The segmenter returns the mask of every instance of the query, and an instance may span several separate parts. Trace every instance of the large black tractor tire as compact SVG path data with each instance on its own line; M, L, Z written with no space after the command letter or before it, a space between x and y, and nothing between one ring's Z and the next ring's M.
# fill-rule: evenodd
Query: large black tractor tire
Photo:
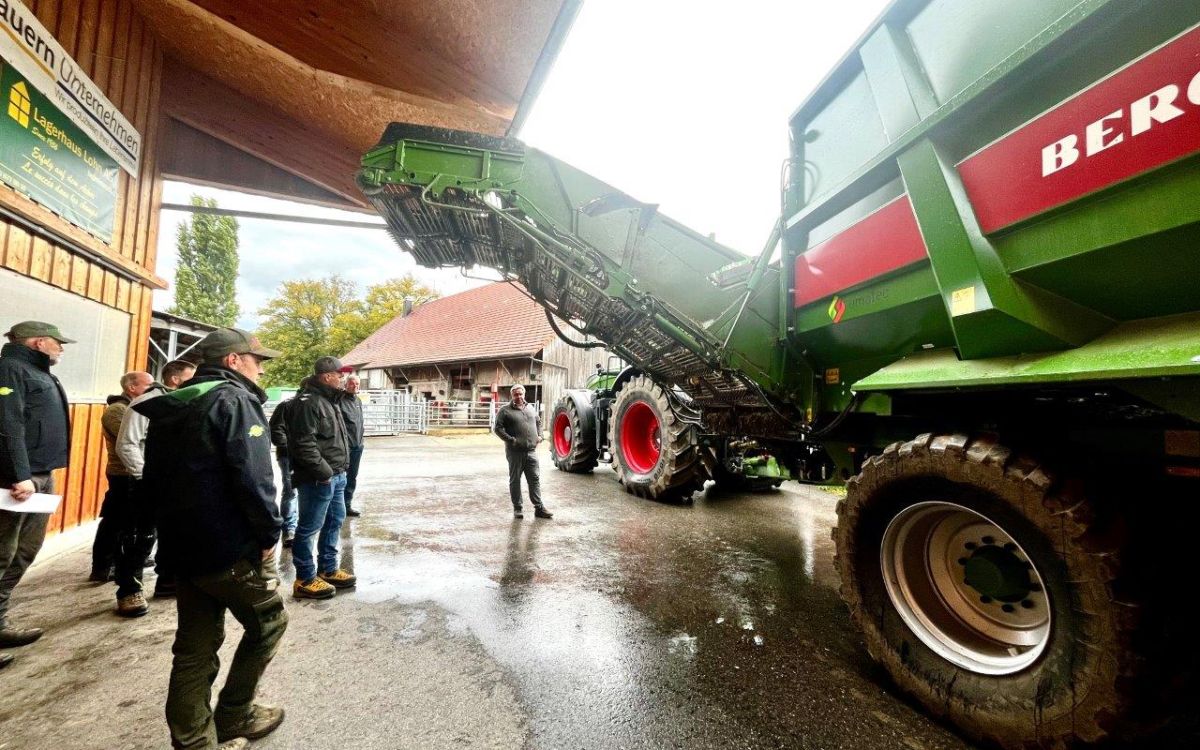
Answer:
M598 465L595 441L595 423L594 413L589 410L582 413L573 398L565 394L555 402L550 421L550 432L549 449L552 461L557 469L571 473L589 473Z
M649 378L638 376L627 382L618 393L612 407L609 440L613 467L626 491L640 497L665 501L685 501L702 488L708 477L708 471L702 459L694 425L681 420L672 410L666 392Z
M897 684L935 714L956 724L972 737L1008 748L1059 747L1106 739L1132 702L1131 679L1140 664L1131 645L1138 607L1116 594L1120 550L1074 485L1062 482L1038 464L985 437L925 434L868 459L838 506L838 524L833 533L842 596L871 653Z

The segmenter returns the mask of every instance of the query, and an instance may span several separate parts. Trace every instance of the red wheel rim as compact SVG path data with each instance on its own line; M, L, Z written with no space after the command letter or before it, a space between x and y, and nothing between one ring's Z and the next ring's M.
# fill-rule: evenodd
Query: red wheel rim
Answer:
M564 412L561 412L555 416L552 430L554 447L557 455L560 457L566 457L571 451L572 431L568 415Z
M627 466L636 473L643 474L651 473L658 463L661 455L661 430L659 420L653 409L644 401L636 401L627 408L621 420L620 437L621 450Z

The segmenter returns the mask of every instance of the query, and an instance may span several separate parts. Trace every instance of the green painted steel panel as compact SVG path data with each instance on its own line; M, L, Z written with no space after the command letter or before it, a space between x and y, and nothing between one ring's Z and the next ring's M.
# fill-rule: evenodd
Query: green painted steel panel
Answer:
M886 147L888 140L865 74L859 71L823 110L805 124L803 138L806 192L810 200L826 194L841 184L847 177ZM846 138L846 123L853 123L854 138Z
M906 32L932 88L939 101L948 101L1008 57L1017 49L1079 4L1077 0L934 0L927 5L907 24Z
M1132 378L1191 377L1200 376L1200 312L1168 317L1127 322L1081 347L1059 352L977 360L959 360L951 350L928 351L911 355L853 384L855 390L872 391L974 387L991 387L1045 383L1091 382Z

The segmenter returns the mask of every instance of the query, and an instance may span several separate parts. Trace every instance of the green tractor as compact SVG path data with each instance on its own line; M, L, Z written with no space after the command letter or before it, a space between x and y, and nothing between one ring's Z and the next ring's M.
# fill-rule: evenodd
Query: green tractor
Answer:
M744 445L705 433L699 413L683 390L665 388L633 367L613 367L611 360L607 371L599 366L584 389L567 390L553 406L550 417L550 458L558 470L573 473L591 472L599 463L610 463L626 491L639 496L667 501L687 501L711 478L720 489L747 491L776 489L791 476L774 455L763 452L753 440Z
M788 121L792 147L777 223L758 256L748 258L670 220L656 209L518 140L394 123L362 161L358 181L403 248L427 267L488 266L520 285L573 333L603 342L629 365L589 390L568 393L551 415L553 457L565 471L586 471L608 459L628 492L654 499L686 499L708 480L764 486L783 479L847 485L834 535L842 596L871 653L904 691L972 736L1012 748L1134 737L1196 699L1197 651L1182 606L1200 490L1200 5L1194 0L897 0ZM711 153L714 189L735 189L736 149Z

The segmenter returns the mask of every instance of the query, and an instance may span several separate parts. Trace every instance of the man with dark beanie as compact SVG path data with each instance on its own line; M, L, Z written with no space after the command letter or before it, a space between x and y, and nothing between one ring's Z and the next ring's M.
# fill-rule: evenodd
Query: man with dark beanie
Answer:
M63 353L63 344L75 342L63 336L57 326L39 321L27 321L13 325L6 335L9 341L0 351L0 487L10 491L13 500L23 502L36 493L54 493L52 471L67 466L69 455L69 408L66 393L57 378L50 373L50 367L57 364ZM20 647L37 640L44 632L39 628L18 628L7 624L8 598L40 550L45 537L49 514L0 511L0 648ZM7 666L14 658L9 654L0 652L0 668Z
M263 347L255 336L235 328L221 328L207 335L196 347L203 362L186 386L130 407L148 418L143 482L157 500L160 554L177 574L177 630L173 647L174 657L166 702L166 716L173 748L191 750L237 749L273 731L283 720L283 709L252 703L259 680L274 655L288 621L280 594L275 552L281 525L275 499L268 425L262 407L267 395L257 384L264 362L280 353ZM228 609L245 629L214 711L210 707L211 688L219 670L217 651L224 638L225 614Z

